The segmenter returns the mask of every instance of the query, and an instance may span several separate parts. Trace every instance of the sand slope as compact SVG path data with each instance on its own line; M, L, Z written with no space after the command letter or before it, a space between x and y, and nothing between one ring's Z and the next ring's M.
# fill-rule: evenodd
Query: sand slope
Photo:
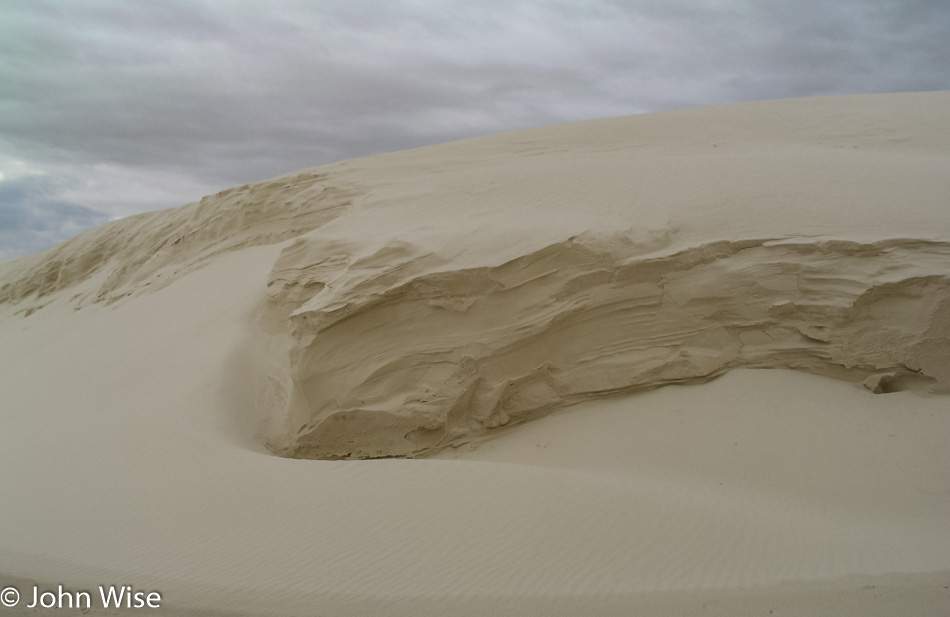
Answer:
M77 308L155 290L228 251L287 240L268 277L259 325L271 336L268 386L261 405L268 415L265 440L277 454L309 458L413 456L468 442L498 427L529 420L578 401L673 383L708 380L736 367L795 368L865 382L874 390L950 390L950 289L946 208L950 94L930 93L758 103L616 119L521 132L345 162L221 193L176 211L152 213L107 225L39 256L8 265L0 300L20 301L27 313L50 294L94 277L103 279L92 291L71 296Z
M182 208L117 221L36 256L0 265L0 530L0 584L84 587L112 583L162 591L171 610L293 614L483 615L757 614L778 608L794 613L943 615L950 606L950 417L947 412L948 294L950 94L933 93L775 102L692 110L555 127L340 163L223 193ZM273 456L263 441L282 453L323 457L413 455L455 445L426 460L301 461Z

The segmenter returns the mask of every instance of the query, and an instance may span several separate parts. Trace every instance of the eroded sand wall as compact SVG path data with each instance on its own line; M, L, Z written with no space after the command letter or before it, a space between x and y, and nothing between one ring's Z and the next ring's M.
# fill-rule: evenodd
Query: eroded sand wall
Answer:
M637 246L621 237L580 236L497 266L412 276L414 268L429 257L400 244L386 250L386 268L347 287L347 258L340 254L316 264L302 241L287 249L273 271L264 321L280 341L270 377L269 414L278 420L268 445L281 455L310 458L416 456L468 441L501 427L535 418L577 401L671 384L708 380L736 367L789 368L858 381L879 392L910 388L946 393L950 387L950 245L901 239L864 244L844 241L768 240L721 241L661 256L636 256Z

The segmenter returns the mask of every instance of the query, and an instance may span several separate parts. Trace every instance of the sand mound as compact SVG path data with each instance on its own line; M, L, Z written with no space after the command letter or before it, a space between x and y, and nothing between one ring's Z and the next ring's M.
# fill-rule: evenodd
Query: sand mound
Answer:
M915 388L944 393L950 388L950 249L946 208L950 94L931 93L756 103L607 120L514 133L336 164L220 193L174 211L155 212L112 223L39 255L3 265L0 301L19 303L28 314L52 295L90 278L99 281L92 291L73 295L76 308L161 288L226 251L287 241L270 274L259 324L270 336L265 436L269 447L282 455L311 458L354 458L423 455L586 399L681 382L708 380L736 367L792 368L864 382L876 392Z
M929 93L767 102L597 121L502 135L339 163L224 192L181 208L119 220L38 255L0 265L0 579L29 599L33 590L127 584L162 593L169 614L338 615L683 615L946 614L950 557L950 417L947 412L950 316L950 93ZM431 456L423 460L304 461L272 456L270 450L297 457Z

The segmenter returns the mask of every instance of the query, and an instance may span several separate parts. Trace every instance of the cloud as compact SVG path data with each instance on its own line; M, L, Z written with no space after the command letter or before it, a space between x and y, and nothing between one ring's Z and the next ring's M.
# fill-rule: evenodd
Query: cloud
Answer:
M212 191L332 161L519 128L689 106L783 97L950 88L950 7L945 2L872 0L777 2L741 0L504 0L398 0L250 1L172 0L133 3L122 0L31 1L0 5L0 155L24 160L52 175L76 178L95 188L73 189L74 203L115 216L193 201L201 196L186 191Z
M109 221L109 216L104 213L58 200L55 195L75 182L67 178L55 178L39 175L28 175L0 181L0 259L7 259L43 250L61 240Z

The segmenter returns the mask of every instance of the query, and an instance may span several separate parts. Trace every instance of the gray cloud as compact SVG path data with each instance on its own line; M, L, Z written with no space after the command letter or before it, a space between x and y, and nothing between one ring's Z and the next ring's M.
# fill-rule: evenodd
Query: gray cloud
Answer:
M74 182L69 179L29 175L11 180L0 181L0 259L5 259L42 250L63 239L108 221L108 216L91 209L58 200L55 196Z
M541 0L464 2L460 0L221 2L198 0L131 3L120 0L60 2L33 0L0 5L0 174L4 159L80 182L56 194L77 206L111 217L193 201L206 192L336 160L518 128L688 106L783 97L950 88L950 8L945 2L866 0L779 2L740 0L685 1Z

